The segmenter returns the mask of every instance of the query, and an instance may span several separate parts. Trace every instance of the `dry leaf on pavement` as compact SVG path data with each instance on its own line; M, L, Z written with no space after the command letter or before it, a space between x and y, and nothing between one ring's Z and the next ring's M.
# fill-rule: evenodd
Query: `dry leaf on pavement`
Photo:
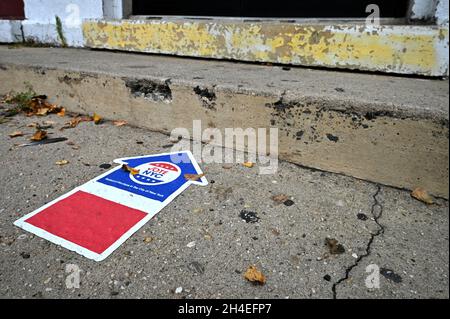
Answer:
M67 160L59 160L61 161L56 161L55 163L56 165L60 165L60 166L68 164L70 162Z
M44 130L37 130L34 134L30 139L30 140L35 141L40 141L46 138L47 138L47 132Z
M135 175L139 173L139 170L131 167L126 164L123 164L122 166L122 170L123 170L132 174L133 175Z
M57 114L58 116L63 117L65 116L65 109L63 106L61 109Z
M343 254L345 251L345 249L343 245L339 244L337 240L333 238L327 238L326 237L325 242L329 249L330 253L335 255L338 254Z
M431 197L425 189L419 187L419 188L414 189L411 194L412 197L429 205L433 204L434 202L433 198Z
M142 242L149 243L153 241L153 237L146 237L142 240L144 241Z
M244 275L244 278L253 283L258 284L264 285L266 281L266 277L254 266L253 265L248 268Z
M13 138L22 136L24 135L22 131L15 131L11 133L10 132L9 137Z
M204 174L184 174L184 178L187 180L194 181L196 181L200 179L204 176L206 175Z
M113 121L113 124L116 126L121 127L119 126L123 126L129 123L126 122L128 121L120 120L115 120L117 121Z
M97 114L95 112L92 118L95 124L100 124L102 122L102 118Z
M254 165L254 163L250 162L246 162L242 163L242 165L248 168L252 168Z
M275 195L271 197L272 200L278 204L280 204L284 202L290 198L287 195L283 194L278 194L280 195Z

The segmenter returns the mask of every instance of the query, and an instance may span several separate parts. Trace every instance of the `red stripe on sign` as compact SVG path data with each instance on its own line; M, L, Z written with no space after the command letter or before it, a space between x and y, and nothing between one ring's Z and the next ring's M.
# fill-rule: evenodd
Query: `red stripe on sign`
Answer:
M79 191L57 202L26 220L26 222L45 231L74 243L96 253L101 254L131 228L146 216L147 214L143 212L102 198L82 191Z

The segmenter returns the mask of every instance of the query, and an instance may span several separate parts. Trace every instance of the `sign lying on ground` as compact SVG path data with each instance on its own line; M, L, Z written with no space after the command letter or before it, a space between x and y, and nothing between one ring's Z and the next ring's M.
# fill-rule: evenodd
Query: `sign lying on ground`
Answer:
M113 162L124 164L139 170L136 174L127 171L118 166L67 193L16 221L15 225L36 235L96 261L101 261L108 256L177 196L192 184L203 185L208 185L206 178L202 177L195 181L185 178L184 174L202 174L201 170L190 151L118 159Z

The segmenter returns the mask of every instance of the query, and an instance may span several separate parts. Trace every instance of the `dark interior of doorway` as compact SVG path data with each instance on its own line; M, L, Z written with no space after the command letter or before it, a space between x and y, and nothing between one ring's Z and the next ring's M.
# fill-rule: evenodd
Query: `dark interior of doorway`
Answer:
M133 15L151 15L201 16L246 17L277 18L363 18L367 16L366 9L367 5L372 4L377 4L380 9L380 18L405 18L408 7L408 0L338 0L298 0L294 1L280 0L226 0L222 1L206 0L133 0Z
M0 19L24 19L24 5L23 0L0 0Z

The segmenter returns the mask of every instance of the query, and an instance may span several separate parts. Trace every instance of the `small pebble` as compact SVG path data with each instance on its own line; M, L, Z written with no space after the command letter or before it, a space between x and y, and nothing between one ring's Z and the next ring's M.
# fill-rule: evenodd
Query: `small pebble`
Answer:
M192 248L195 247L196 243L195 241L191 241L193 242L189 242L187 245L188 248Z

